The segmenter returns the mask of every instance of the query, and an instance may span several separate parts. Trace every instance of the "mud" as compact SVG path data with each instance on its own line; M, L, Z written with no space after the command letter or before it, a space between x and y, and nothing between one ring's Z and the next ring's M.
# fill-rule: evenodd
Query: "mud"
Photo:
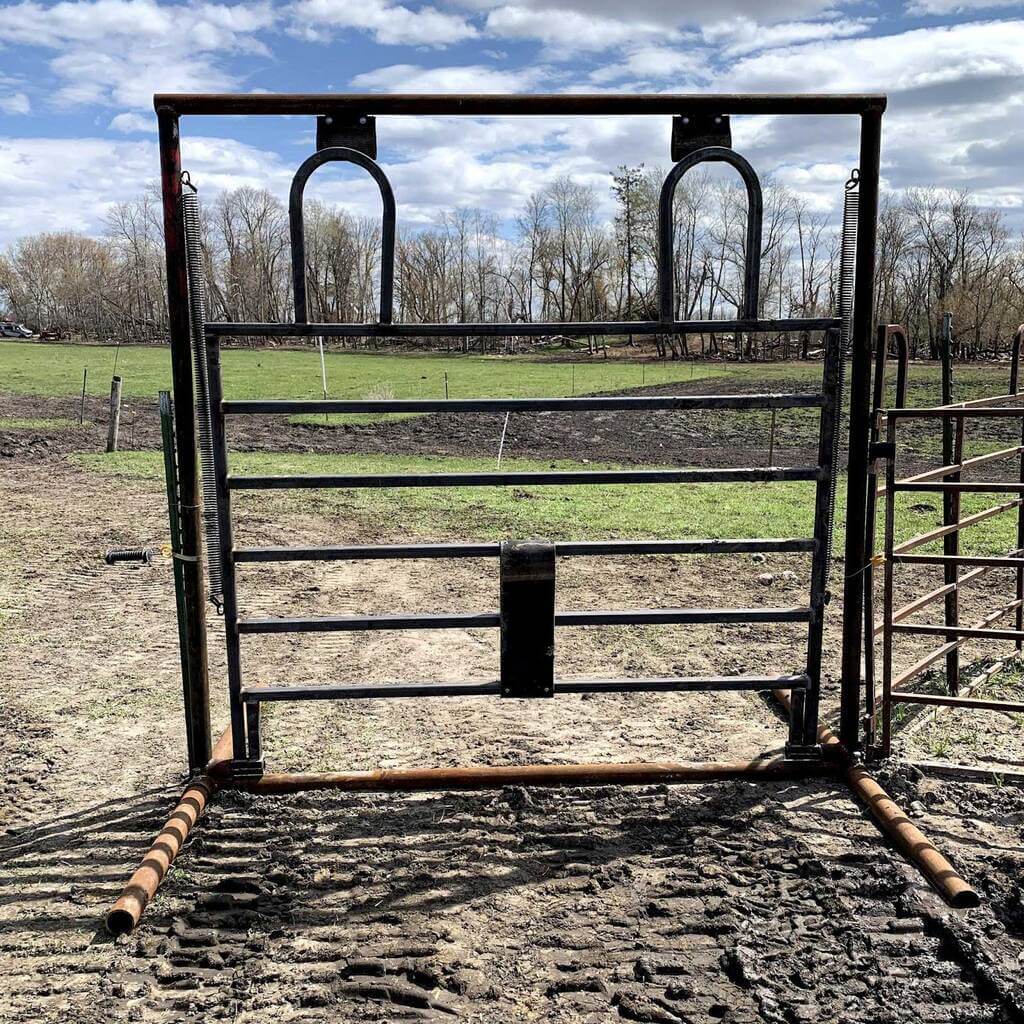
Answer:
M282 798L219 796L135 934L115 942L102 929L102 917L181 791L184 751L170 565L104 567L102 548L166 537L162 485L94 475L62 456L70 442L45 433L0 460L0 796L0 1019L20 1022L412 1020L607 1022L1004 1022L1024 1019L1023 794L1016 786L938 782L894 761L885 777L896 798L981 891L983 907L962 913L948 910L880 836L844 788L832 782L523 791L428 796L312 794ZM754 693L568 698L526 705L496 700L359 702L274 708L266 717L267 766L282 770L751 756L780 749L786 730L770 706ZM261 581L242 580L246 611L473 609L496 602L495 566L481 561L440 573L432 565L280 566ZM498 665L493 633L463 632L270 643L245 649L253 680L265 682L488 678ZM583 560L559 574L562 607L796 602L806 590L806 563L780 555L767 566L780 581L767 590L756 579L767 567L749 560L642 558L628 564ZM800 655L801 633L748 628L572 630L559 640L559 672L578 675L790 670ZM270 544L329 532L348 537L356 525L296 514L259 524ZM827 634L826 717L835 709L839 608L833 604ZM222 637L211 618L215 724L224 723ZM992 591L980 587L965 600L965 618L992 604ZM385 523L362 538L396 539ZM1012 722L995 735L1012 752Z

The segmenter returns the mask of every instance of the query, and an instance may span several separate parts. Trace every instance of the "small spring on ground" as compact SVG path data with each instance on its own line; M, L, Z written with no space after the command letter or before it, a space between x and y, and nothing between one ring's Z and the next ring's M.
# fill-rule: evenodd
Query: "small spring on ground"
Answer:
M129 563L136 562L146 564L151 563L156 553L154 549L150 548L138 547L134 548L117 548L107 550L104 555L104 561L109 565L120 563Z

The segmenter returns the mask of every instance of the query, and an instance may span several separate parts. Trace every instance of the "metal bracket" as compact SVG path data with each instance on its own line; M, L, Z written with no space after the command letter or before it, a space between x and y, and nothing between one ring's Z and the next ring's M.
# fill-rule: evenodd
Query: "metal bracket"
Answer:
M252 760L234 760L230 762L230 774L231 778L240 780L245 779L259 779L264 773L264 768L265 764L263 758Z
M787 743L785 747L785 758L790 761L809 762L818 762L822 760L823 754L823 750L821 744L805 745L800 745L792 743Z
M375 123L375 117L368 115L328 114L318 116L316 131L316 147L317 151L335 147L342 147L355 150L373 159L377 157L377 145Z
M896 452L895 444L891 442L874 442L870 445L869 458L872 462L879 459L891 459L895 458Z
M712 146L732 148L731 128L729 115L699 113L674 116L672 123L671 148L671 160L677 162L696 150Z
M500 615L501 637L500 660L502 697L517 698L553 697L554 656L555 551L553 543L545 541L505 541L500 545Z

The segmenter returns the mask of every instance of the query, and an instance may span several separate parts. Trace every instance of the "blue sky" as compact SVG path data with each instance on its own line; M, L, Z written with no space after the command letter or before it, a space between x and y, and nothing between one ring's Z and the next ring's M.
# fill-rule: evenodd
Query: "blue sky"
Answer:
M405 0L296 0L292 3L159 3L154 0L66 0L60 3L0 3L0 247L26 232L68 229L99 233L108 203L135 195L156 179L154 91L531 92L588 91L884 91L891 97L883 144L884 185L893 191L916 183L971 188L983 204L1002 207L1019 227L1024 219L1024 5L997 0L908 0L838 3L821 0L449 0L427 5ZM608 171L623 162L668 165L669 119L455 121L384 118L378 120L379 155L394 183L401 223L428 224L445 208L466 204L510 217L529 193L560 173L607 187ZM293 168L312 150L312 119L191 119L184 120L184 161L206 197L239 184L266 186L284 197ZM850 120L734 118L734 142L762 173L770 172L821 210L834 209L855 155L855 126ZM371 185L336 175L318 186L323 196L365 214L377 208Z

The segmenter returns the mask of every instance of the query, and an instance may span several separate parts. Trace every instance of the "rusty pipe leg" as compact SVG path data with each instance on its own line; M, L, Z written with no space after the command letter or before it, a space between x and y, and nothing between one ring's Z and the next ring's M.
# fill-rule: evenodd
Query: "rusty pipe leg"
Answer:
M846 771L847 780L852 790L865 804L877 823L907 859L914 863L951 907L958 908L976 907L981 902L977 892L963 879L952 865L910 820L870 774L862 766L852 765Z
M225 764L231 758L231 734L229 728L216 744L206 771L191 782L120 896L108 913L105 920L108 931L115 935L126 934L132 931L166 875L188 836L202 815L213 796L221 786Z
M910 862L914 864L949 905L959 909L979 906L980 900L978 894L963 878L953 866L923 834L862 765L851 760L836 735L824 726L819 726L818 737L824 749L840 755L846 780L852 791L865 805L879 827ZM772 694L788 714L791 708L789 691L775 689Z
M685 784L732 779L763 780L799 778L832 771L831 766L787 762L779 757L750 761L695 763L656 762L652 763L489 766L335 773L265 774L259 780L235 782L236 787L253 793L276 794L315 789L329 789L364 792L460 791L502 788L509 785L543 787L609 785Z

